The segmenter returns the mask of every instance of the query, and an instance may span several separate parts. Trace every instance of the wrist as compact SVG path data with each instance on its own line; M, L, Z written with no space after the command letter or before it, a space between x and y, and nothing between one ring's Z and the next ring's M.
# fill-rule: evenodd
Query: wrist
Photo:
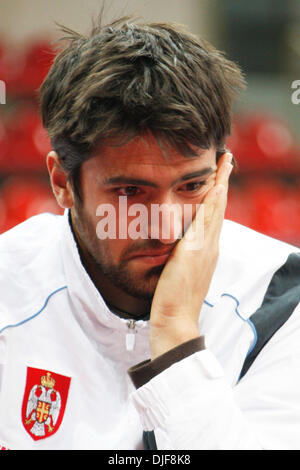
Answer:
M169 329L165 330L154 328L151 330L150 328L150 340L151 360L153 360L160 356L177 347L184 343L199 337L199 332L198 327L192 327L185 324L184 327L174 330Z

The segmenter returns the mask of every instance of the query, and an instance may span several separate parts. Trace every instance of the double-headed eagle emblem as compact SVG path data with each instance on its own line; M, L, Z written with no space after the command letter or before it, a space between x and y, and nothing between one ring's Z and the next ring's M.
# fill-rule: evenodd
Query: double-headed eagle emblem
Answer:
M61 395L55 388L55 381L50 372L46 372L48 373L40 378L40 383L33 386L30 391L27 403L26 412L25 426L29 428L31 434L41 437L53 432L55 426L61 409Z
M67 402L71 378L48 370L39 369L31 367L27 367L27 374L22 406L22 422L25 429L32 439L36 441L42 439L48 438L54 435L60 427L64 416Z

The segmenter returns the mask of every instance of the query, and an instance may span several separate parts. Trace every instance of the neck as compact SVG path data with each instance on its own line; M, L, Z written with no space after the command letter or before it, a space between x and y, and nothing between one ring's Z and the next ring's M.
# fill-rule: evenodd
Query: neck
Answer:
M102 273L93 258L85 247L80 237L72 223L71 216L69 214L69 222L74 238L76 242L80 258L83 265L89 276L111 311L122 318L138 320L149 320L151 305L151 300L146 300L135 297L127 293L113 284L104 273Z
M116 306L111 304L107 301L106 302L109 308L112 312L116 314L122 318L128 319L139 320L149 320L150 316L150 309L147 309L147 313L142 315L141 314L137 315L121 310Z

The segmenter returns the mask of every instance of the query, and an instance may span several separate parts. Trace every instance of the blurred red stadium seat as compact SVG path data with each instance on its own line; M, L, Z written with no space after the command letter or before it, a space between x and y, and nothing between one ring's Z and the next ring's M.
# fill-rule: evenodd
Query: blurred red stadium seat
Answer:
M18 88L18 82L21 71L24 67L25 62L24 53L18 52L13 48L8 46L3 40L0 44L0 79L4 81L6 85L7 90L7 94L12 94L15 88Z
M21 177L15 176L7 179L0 191L0 198L2 210L2 215L0 218L0 232L3 232L22 222L32 216L40 213L47 212L58 214L62 214L63 210L58 205L56 201L49 185L41 181L37 178L31 177Z
M230 188L226 213L227 218L247 226L262 233L298 246L300 241L300 187L295 188L283 183L279 180L256 178L249 179L241 186Z
M50 139L42 126L41 119L35 106L24 105L19 107L10 119L8 127L8 137L9 157L5 163L2 163L2 168L6 168L10 170L18 170L22 169L27 170L46 170L45 158L47 154L51 149Z
M55 51L49 42L42 40L33 43L23 50L23 56L21 61L19 61L19 66L17 72L11 80L10 88L15 96L33 95L34 96L46 76L55 56Z
M250 227L254 227L255 223L255 216L253 200L251 199L247 189L246 185L231 185L229 189L228 196L228 202L225 217L229 219L237 222L243 225Z
M3 164L4 166L6 162L8 157L8 138L7 131L4 119L3 119L0 114L0 172Z
M273 171L278 172L282 171L286 173L300 170L300 151L293 135L288 125L279 118L267 113L260 112L252 113L245 113L237 115L233 121L232 134L227 140L227 145L235 156L238 162L240 171L244 172L251 171Z

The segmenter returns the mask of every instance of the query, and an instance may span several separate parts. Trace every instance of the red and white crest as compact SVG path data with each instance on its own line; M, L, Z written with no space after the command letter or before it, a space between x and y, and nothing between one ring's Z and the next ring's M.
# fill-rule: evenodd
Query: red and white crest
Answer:
M22 421L25 429L34 440L44 439L53 435L58 429L62 421L65 410L68 394L71 379L67 377L49 371L27 367L27 375L26 386L23 400L22 411Z

